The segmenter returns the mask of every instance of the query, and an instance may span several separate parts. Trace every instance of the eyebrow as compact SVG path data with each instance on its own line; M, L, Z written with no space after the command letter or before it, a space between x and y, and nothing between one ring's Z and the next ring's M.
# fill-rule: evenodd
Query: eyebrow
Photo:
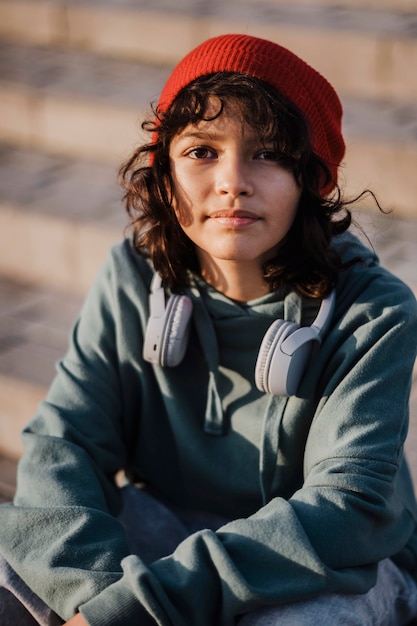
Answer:
M216 140L223 136L219 133L215 133L208 131L188 130L190 131L180 132L177 136L178 140L187 139L192 138L190 139Z
M191 129L189 130L180 131L176 136L177 141L180 141L190 139L199 139L203 141L221 141L223 137L227 137L227 133L215 130L214 132L207 130ZM262 139L258 136L248 139L253 145L257 145L259 142L263 144Z

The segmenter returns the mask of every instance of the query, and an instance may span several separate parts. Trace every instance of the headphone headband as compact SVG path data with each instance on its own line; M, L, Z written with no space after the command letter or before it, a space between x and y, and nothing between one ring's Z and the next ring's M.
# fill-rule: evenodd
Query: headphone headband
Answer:
M334 288L322 301L320 308L316 317L311 326L315 328L319 335L321 339L326 332L331 321L335 306L336 296Z

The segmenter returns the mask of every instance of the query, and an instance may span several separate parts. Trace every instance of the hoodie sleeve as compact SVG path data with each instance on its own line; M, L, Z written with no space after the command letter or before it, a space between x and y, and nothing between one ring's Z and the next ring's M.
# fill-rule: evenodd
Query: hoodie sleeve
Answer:
M90 625L131 626L147 622L150 616L159 625L189 626L232 625L239 615L263 606L299 601L323 593L364 593L375 584L376 562L388 557L400 558L411 569L416 569L416 543L413 539L417 518L412 486L403 456L403 447L408 425L408 403L417 336L417 311L414 296L400 281L388 275L374 281L370 270L370 285L365 287L354 281L340 286L338 304L332 329L316 364L305 381L304 391L314 381L321 385L322 393L305 444L304 484L288 499L275 496L253 516L228 523L215 533L207 530L194 534L179 545L172 555L146 567L137 556L130 556L123 560L123 577L80 608ZM303 408L302 389L299 397L288 401L285 411L296 413Z
M109 255L87 299L72 333L69 351L57 368L58 372L45 400L23 432L24 453L18 467L17 491L13 504L0 506L0 551L26 583L52 608L64 619L69 619L82 604L122 576L121 561L129 553L123 530L116 517L121 505L119 492L115 480L116 473L127 466L131 425L125 422L124 403L129 402L140 412L141 397L137 374L132 368L128 345L121 345L120 326L141 345L139 319L123 319L118 313L128 308L129 289L119 289L121 273L128 284L134 284L129 272L138 270L129 266L127 244L122 244ZM137 316L145 315L138 309Z

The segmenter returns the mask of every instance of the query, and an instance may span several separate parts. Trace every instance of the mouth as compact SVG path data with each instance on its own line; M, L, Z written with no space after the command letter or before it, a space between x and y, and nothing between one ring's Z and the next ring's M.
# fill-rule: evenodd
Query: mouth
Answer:
M214 220L218 223L229 226L236 227L249 225L254 223L260 219L259 216L252 212L243 210L223 210L212 213L209 218Z

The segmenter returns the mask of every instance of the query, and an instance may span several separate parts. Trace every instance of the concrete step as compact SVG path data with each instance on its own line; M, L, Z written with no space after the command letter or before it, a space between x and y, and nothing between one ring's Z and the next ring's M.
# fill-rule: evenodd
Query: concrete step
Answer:
M2 95L0 102L0 141L28 148L37 149L74 158L91 159L118 165L143 137L138 124L149 111L149 103L156 100L170 68L104 58L76 51L57 50L2 43L0 47L2 73L0 79ZM395 206L405 215L414 215L417 192L417 106L415 102L373 100L342 96L345 109L345 131L348 147L345 169L349 192L357 192L365 186L371 186L380 193L384 203Z
M321 2L273 2L269 0L213 0L209 3L180 0L174 3L169 0L124 0L51 2L47 0L0 0L0 37L16 42L48 46L58 46L124 58L146 61L153 64L173 64L189 50L207 37L226 32L245 32L277 41L291 48L324 73L337 89L354 96L414 99L417 93L417 79L415 71L417 55L417 0L359 0L355 2L328 0Z
M150 102L156 99L170 71L168 67L157 68L141 63L134 63L97 57L91 54L65 50L31 47L0 42L0 88L2 95L0 102L0 136L3 141L56 153L111 162L118 164L133 149L141 135L139 127Z
M110 165L58 157L31 151L3 147L0 151L0 274L16 280L83 294L91 283L110 245L121 238L128 220L121 202L121 192L116 184L116 168Z
M0 454L5 454L11 457L17 457L21 454L20 432L35 410L38 403L43 397L54 375L55 363L65 352L71 327L81 307L82 298L59 291L19 283L0 277Z
M375 12L378 11L387 11L413 13L413 12L417 11L417 0L319 0L318 2L315 0L296 0L296 4L303 6L313 6L330 7L338 9L351 9L353 8L371 10ZM288 0L264 0L265 2L269 2L280 5L283 4L288 4Z
M393 209L403 216L412 218L417 216L416 202L417 184L417 104L396 104L391 101L371 102L367 100L342 98L344 106L344 133L346 141L346 154L341 170L340 181L348 193L354 195L366 187L374 190L385 208Z

